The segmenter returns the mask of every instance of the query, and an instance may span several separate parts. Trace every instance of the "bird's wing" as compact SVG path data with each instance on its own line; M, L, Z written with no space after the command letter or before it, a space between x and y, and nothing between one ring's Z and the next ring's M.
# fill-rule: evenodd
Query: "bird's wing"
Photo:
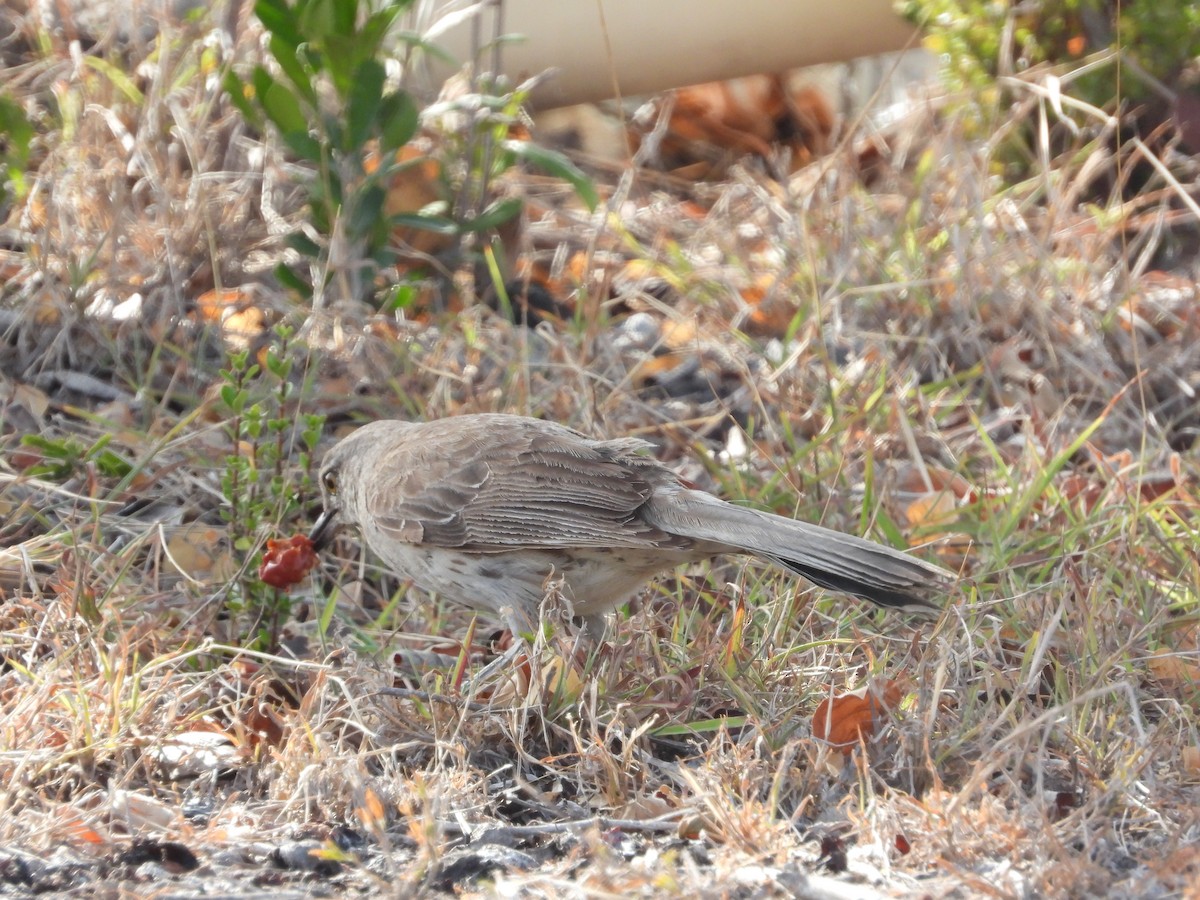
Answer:
M441 427L438 421L418 429L390 459L384 460L364 502L377 527L397 540L486 552L522 548L615 548L664 547L687 543L648 524L640 515L657 482L672 476L654 460L638 454L645 442L633 440L595 441L564 427L497 415L478 428Z

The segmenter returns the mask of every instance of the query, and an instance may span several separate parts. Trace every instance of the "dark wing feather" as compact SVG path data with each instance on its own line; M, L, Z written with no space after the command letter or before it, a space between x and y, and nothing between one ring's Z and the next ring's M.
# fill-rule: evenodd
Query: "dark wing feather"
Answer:
M569 429L543 422L532 424L517 417L490 416L487 430L439 427L454 420L440 420L414 430L402 450L383 464L367 506L379 527L403 541L484 552L523 548L633 548L672 546L685 542L646 523L640 514L656 483L672 476L655 461L638 455L642 441L593 441Z

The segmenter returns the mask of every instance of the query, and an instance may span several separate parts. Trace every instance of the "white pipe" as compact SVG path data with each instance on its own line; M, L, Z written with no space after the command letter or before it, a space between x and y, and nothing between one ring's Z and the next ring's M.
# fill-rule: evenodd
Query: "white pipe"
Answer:
M894 13L891 0L669 0L502 0L502 33L524 35L522 40L506 43L501 50L502 71L514 82L553 68L559 73L538 88L532 99L536 106L546 108L612 98L615 80L622 95L645 94L680 86L849 59L900 49L914 44L914 29ZM470 59L472 26L469 15L433 37L433 41L461 62ZM422 13L429 21L470 5L458 0L437 0ZM486 9L479 24L484 43L492 38L494 9ZM453 70L435 65L435 77L445 78ZM491 56L485 52L482 68L486 69Z

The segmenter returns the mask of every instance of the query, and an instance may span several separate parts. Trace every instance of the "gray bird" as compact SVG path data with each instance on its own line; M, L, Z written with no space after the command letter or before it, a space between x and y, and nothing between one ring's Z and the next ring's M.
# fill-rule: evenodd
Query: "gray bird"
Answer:
M602 634L604 615L624 602L654 575L686 563L728 553L748 553L799 574L818 585L865 599L882 606L938 608L935 599L952 583L952 573L907 554L855 536L730 503L684 485L672 471L645 453L651 445L639 439L596 440L558 424L516 415L477 414L420 423L386 420L362 426L327 452L319 474L325 509L309 534L316 550L327 544L341 524L359 527L369 547L398 574L422 589L476 609L502 613L511 625L527 632L537 620L551 580L558 580L572 615L583 618L587 631Z

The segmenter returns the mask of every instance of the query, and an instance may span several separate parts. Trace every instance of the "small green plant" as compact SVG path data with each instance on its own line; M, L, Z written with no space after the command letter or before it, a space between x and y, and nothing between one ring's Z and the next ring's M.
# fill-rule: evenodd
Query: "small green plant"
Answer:
M34 128L20 105L7 96L0 94L0 166L3 170L0 180L0 216L7 214L7 205L12 198L22 199L27 191L25 172L34 135Z
M533 81L512 87L501 78L488 77L477 80L470 91L430 108L426 113L430 125L439 135L437 156L442 177L442 194L453 198L448 225L450 233L473 240L506 224L520 213L524 201L519 197L493 196L493 188L505 173L520 165L527 165L568 182L591 211L598 205L598 196L590 178L562 154L516 136L524 131L524 109ZM499 248L499 240L479 242L494 250Z
M23 474L32 477L41 477L56 481L65 481L77 473L88 464L94 465L97 473L105 477L117 479L126 477L132 470L131 464L107 446L113 435L103 435L90 445L85 445L72 437L52 438L30 433L21 439L22 446L33 449L42 459L23 470Z
M296 231L289 244L309 261L309 277L281 265L275 272L281 282L307 296L331 277L340 278L342 295L363 298L374 292L377 272L397 261L396 228L414 228L456 239L497 229L520 213L522 202L517 197L492 197L489 188L500 174L522 161L569 181L592 209L596 204L595 190L585 175L564 156L510 136L527 92L504 89L494 81L431 110L434 128L446 140L436 155L437 175L429 176L427 154L399 152L417 135L420 118L414 98L402 87L391 85L383 62L397 17L413 5L411 0L257 0L255 11L269 35L268 49L278 75L260 63L246 80L230 70L224 84L233 103L257 129L272 125L289 151L313 170L308 185L309 232ZM412 168L411 176L428 181L432 199L417 210L389 210L389 191L396 178ZM395 306L397 297L390 291L381 302ZM395 37L423 46L417 38Z
M398 15L411 5L412 0L398 0L378 6L357 0L258 0L254 10L270 36L268 47L280 76L257 64L247 81L230 70L224 82L228 95L247 120L261 130L270 122L290 152L314 168L309 184L308 207L311 225L323 240L324 247L300 231L292 235L291 246L317 264L314 272L324 271L331 256L350 267L339 272L349 279L352 294L362 296L379 267L391 263L390 223L384 209L388 180L407 164L395 161L396 151L411 140L417 129L419 111L406 90L388 86L384 62L387 38ZM282 266L276 273L284 283L307 295L313 286L294 271ZM420 222L434 230L440 226L432 215Z
M262 367L251 361L248 350L231 355L229 368L222 371L221 401L229 415L227 430L232 450L226 457L221 484L226 503L222 511L226 519L233 548L245 558L259 551L269 534L277 533L282 522L294 520L313 491L311 476L312 453L320 437L324 416L313 414L295 416L290 410L295 385L291 378L293 362L290 352L292 330L284 325L276 327L277 343L265 351ZM255 567L247 569L226 606L234 613L249 613L256 649L275 649L280 629L291 611L291 596L262 582ZM298 465L290 465L294 447Z
M926 30L926 46L943 58L948 76L957 85L984 89L1002 72L1018 73L1040 63L1068 63L1100 50L1118 48L1126 59L1136 61L1140 70L1161 82L1173 83L1190 61L1200 56L1200 3L1164 3L1159 0L1129 0L1116 6L1096 0L1035 0L1018 4L991 0L903 0L898 4L903 15ZM1153 88L1135 67L1100 66L1071 82L1074 95L1101 108L1109 106L1119 96L1137 101L1151 95Z

